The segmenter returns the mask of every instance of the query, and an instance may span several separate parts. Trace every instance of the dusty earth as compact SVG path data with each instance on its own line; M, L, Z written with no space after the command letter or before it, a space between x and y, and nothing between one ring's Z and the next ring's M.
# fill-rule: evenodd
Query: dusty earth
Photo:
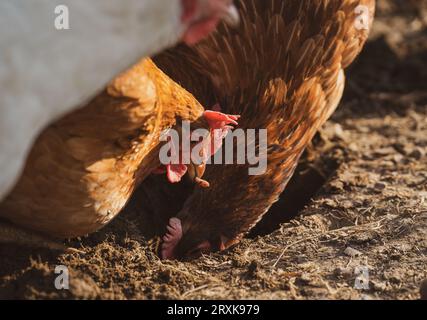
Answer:
M420 285L427 275L427 1L379 0L377 18L371 39L364 52L347 74L349 79L345 96L339 110L318 135L303 160L294 179L280 201L251 235L240 244L224 253L205 256L193 262L161 262L153 249L154 245L143 236L140 215L131 207L106 228L90 237L71 241L66 244L78 248L80 252L65 254L6 245L0 245L0 298L90 298L115 299L420 299ZM54 267L61 264L68 266L71 271L69 291L59 291L54 288ZM354 272L360 267L367 279Z

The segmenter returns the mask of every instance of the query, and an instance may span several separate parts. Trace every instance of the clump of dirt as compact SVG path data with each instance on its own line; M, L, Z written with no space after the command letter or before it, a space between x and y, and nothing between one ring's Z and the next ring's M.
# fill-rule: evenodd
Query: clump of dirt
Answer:
M339 110L318 135L302 161L291 185L252 235L233 248L223 253L208 255L191 262L160 261L153 249L154 245L144 238L137 210L129 210L103 230L89 237L69 242L80 251L63 255L42 249L38 251L6 245L0 245L0 298L24 298L181 299L342 299L412 299L425 298L427 269L427 3L419 1L378 0L378 15L370 42L356 64L348 72L348 83L344 99ZM54 285L57 275L54 271L57 265L66 265L70 271L70 290L57 290Z

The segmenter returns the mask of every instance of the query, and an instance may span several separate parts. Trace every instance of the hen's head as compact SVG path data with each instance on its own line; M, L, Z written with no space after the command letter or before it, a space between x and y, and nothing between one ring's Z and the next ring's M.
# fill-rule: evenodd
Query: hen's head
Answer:
M183 41L189 45L195 44L196 43L205 37L216 28L220 21L223 20L228 23L234 25L239 22L239 16L237 10L233 4L233 0L181 0L183 9L182 10L181 21L186 27L183 37Z
M170 154L173 158L170 164L162 163L165 165L157 168L152 172L155 174L163 174L166 172L169 182L174 183L178 183L187 174L192 181L198 185L205 188L209 188L209 183L202 179L206 168L207 160L219 150L222 146L222 142L230 130L233 129L232 125L238 125L237 121L240 116L236 115L228 115L221 112L218 104L213 107L213 110L208 110L204 112L201 121L196 121L193 125L192 130L201 128L205 129L209 128L207 136L203 137L197 136L195 141L191 141L189 149L184 151L178 141L174 142L174 139L169 138L167 144L170 150ZM194 138L191 131L184 134L181 128L176 126L175 130L178 131L182 139L190 140ZM197 146L199 153L198 159L193 159L192 153ZM190 160L190 163L184 163L183 158ZM197 138L203 138L203 141L197 141Z
M194 205L188 200L186 204L176 217L170 219L165 236L164 235L161 250L161 259L182 259L193 258L207 252L220 251L225 249L235 242L229 240L237 238L229 238L223 233L219 232L224 230L224 225L219 217L215 215L206 215L207 211L203 209L202 202L196 201L199 210L194 210ZM210 138L204 148L209 149L205 152L210 156L214 155L221 148L223 139L232 128L229 124L236 125L240 116L224 114L218 111L204 111L204 118L211 129ZM199 188L199 192L205 188L210 188L207 181L208 186L204 186L198 183ZM215 106L215 110L219 110L219 106ZM191 206L192 210L188 210ZM198 199L194 196L193 199Z

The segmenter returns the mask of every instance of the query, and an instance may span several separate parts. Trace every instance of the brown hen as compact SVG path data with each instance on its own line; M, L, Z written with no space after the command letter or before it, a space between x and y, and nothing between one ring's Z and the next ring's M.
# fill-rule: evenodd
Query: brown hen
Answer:
M367 38L374 14L375 0L241 0L237 2L242 21L239 28L233 30L223 26L211 37L193 48L180 46L157 58L157 64L174 79L196 95L200 102L210 105L218 100L226 112L241 115L240 129L268 129L268 167L263 175L248 176L249 165L208 166L205 176L212 184L209 189L197 188L186 201L182 210L171 220L162 247L162 258L183 258L197 256L202 252L222 250L239 241L262 217L279 197L289 181L304 150L315 134L335 110L342 96L345 82L344 71L360 52Z

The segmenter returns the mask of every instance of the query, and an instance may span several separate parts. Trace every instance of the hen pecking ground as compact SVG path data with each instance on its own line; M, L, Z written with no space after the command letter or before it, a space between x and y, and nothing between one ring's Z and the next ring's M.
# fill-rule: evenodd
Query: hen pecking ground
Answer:
M38 251L2 245L0 249L0 298L26 298L183 299L289 299L418 299L421 282L427 278L427 5L422 1L379 0L377 18L371 39L358 61L348 73L347 89L341 107L316 138L311 148L307 152L291 184L280 201L247 240L225 253L206 256L192 262L161 262L142 235L138 215L130 210L102 231L87 238L73 241L72 245L79 248L80 253L58 255L44 250ZM65 264L71 270L70 291L57 291L54 287L55 265ZM357 267L370 278L365 284L355 271Z

